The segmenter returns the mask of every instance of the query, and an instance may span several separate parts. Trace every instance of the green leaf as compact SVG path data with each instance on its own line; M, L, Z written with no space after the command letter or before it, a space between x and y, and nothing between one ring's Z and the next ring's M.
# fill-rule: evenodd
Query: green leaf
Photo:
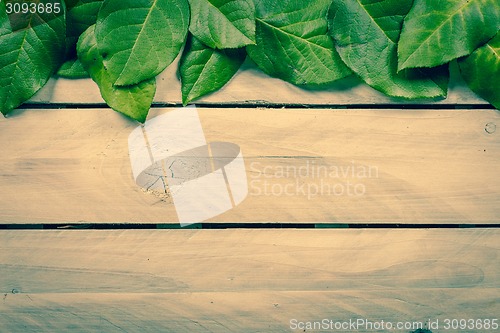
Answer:
M72 59L68 60L61 66L57 72L57 76L71 79L88 78L89 76L88 72L85 69L81 63L78 59Z
M229 48L238 48L255 43L255 7L252 0L189 0L191 11L191 21L189 29L193 35L206 45L212 48L222 49Z
M6 13L5 2L0 2L0 111L5 115L30 98L40 89L44 86L50 77L59 67L63 60L65 51L65 33L66 29L64 15L60 16L46 14L43 17L35 14L30 14L26 17L19 18L28 21L13 23ZM26 27L14 32L11 23Z
M329 83L351 74L350 70L345 66L335 50L333 42L327 35L328 26L326 16L331 0L317 0L312 2L297 0L285 0L281 1L269 0L255 0L256 8L256 45L247 46L248 53L251 58L263 71L269 75L277 77L297 85Z
M467 55L474 51L478 46L483 44L493 37L500 28L500 4L498 0L415 0L415 5L405 19L398 48L399 61L398 70L417 67L432 67L446 63L459 57Z
M180 73L182 85L182 96L183 104L185 105L194 100L209 93L219 90L232 78L246 58L246 53L244 49L221 50L216 50L206 46L193 36L190 36L187 43L180 61Z
M412 0L384 0L380 1L366 0L334 0L330 8L329 15L330 33L336 44L337 49L343 61L361 78L372 87L390 96L409 98L429 98L446 96L448 79L447 68L439 68L431 71L419 70L406 70L397 74L397 44L403 20L412 5Z
M81 36L77 45L78 56L80 60L93 79L98 85L102 96L111 108L141 122L145 121L155 94L156 84L154 78L131 86L114 86L108 71L103 63L103 59L100 54L97 45L95 33L95 25L88 28Z
M66 60L59 70L57 72L57 76L71 79L88 78L89 75L77 57L76 45L80 35L90 27L96 23L97 19L97 15L104 0L66 0L67 11L66 16L66 50Z
M463 78L472 90L490 103L496 108L500 110L500 32L497 32L496 36L485 45L479 48L467 57L463 58L458 61Z
M116 85L131 85L154 77L164 70L177 56L187 36L189 17L189 6L187 0L106 0L100 10L96 26L96 34L97 42L100 53L103 57L105 66L108 70L112 83Z
M67 16L67 40L69 48L74 48L80 35L92 25L96 23L97 15L104 0L72 0L71 3L67 3L68 7Z

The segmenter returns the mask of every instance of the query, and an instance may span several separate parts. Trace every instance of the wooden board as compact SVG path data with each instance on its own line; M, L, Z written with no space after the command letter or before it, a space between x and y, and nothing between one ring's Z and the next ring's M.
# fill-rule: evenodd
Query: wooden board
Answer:
M240 146L245 163L249 194L241 204L223 214L214 217L207 222L424 223L498 223L500 216L500 181L497 175L500 162L500 137L495 129L500 117L496 110L367 110L224 108L200 108L198 112L206 140L231 142ZM178 223L177 213L170 197L147 193L133 181L127 138L137 124L110 110L98 109L65 110L25 110L14 113L12 117L0 120L0 186L0 222L5 223L127 222ZM322 190L315 192L322 183L343 186L345 191ZM347 193L347 182L359 184L361 196ZM168 109L152 109L150 119L173 110ZM363 177L348 172L359 168L371 171ZM337 170L337 174L313 173L324 167ZM298 173L309 166L306 176ZM289 192L281 192L288 185Z
M441 327L433 332L443 332L444 319L476 319L497 318L500 310L500 268L498 264L500 232L496 229L457 229L453 230L204 230L50 231L0 231L0 288L3 299L0 303L0 332L271 332L304 331L290 329L293 319L302 322L328 320L343 321L363 319L373 322L422 322L439 320ZM359 326L357 332L374 331ZM486 332L480 329L466 332Z
M476 96L466 85L461 78L456 64L451 65L451 76L448 95L447 99L433 100L426 99L409 101L404 99L390 98L366 85L354 76L339 81L321 89L301 88L268 76L259 70L248 60L234 78L220 91L200 99L195 102L201 104L232 104L247 105L272 103L285 104L346 105L373 104L448 104L489 105L484 100ZM35 96L31 99L31 103L66 103L73 104L104 103L104 102L95 83L89 79L78 80L58 79L51 79L47 85ZM155 98L155 103L177 104L181 103L180 83L177 74L178 61L176 61L157 77L157 90Z

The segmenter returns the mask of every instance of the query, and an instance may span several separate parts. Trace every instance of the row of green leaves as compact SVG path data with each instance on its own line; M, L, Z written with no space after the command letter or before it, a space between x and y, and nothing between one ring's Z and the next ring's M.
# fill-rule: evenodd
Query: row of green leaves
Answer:
M500 110L500 2L496 0L280 0L66 0L65 15L44 19L46 23L13 32L4 4L0 1L0 107L5 115L33 96L53 74L71 78L91 77L97 84L104 99L111 108L144 123L155 94L156 86L155 77L171 64L183 48L179 66L179 74L182 85L182 100L185 104L221 88L234 76L247 56L265 73L300 86L306 85L321 86L354 74L371 86L389 96L408 99L423 98L446 98L448 83L448 64L457 58L464 79L473 90Z

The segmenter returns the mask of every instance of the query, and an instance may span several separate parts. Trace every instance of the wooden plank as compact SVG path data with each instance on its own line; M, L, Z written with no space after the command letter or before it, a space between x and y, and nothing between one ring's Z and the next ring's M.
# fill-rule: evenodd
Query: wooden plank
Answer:
M499 229L387 230L331 230L217 230L35 231L0 231L0 288L3 294L0 304L0 332L90 332L267 332L304 331L290 329L291 319L303 322L319 321L326 319L335 321L366 320L372 322L422 322L439 320L440 328L431 327L433 332L444 332L444 319L496 319L500 309ZM356 330L337 330L363 332L378 331L360 327ZM486 332L468 328L466 332Z
M500 138L495 130L500 116L495 110L315 110L242 109L198 109L206 141L231 142L240 146L245 163L248 196L242 203L206 222L248 222L425 223L498 223L500 216L500 181L497 175L500 162ZM128 137L137 124L110 110L26 110L0 121L0 155L0 222L5 223L128 222L179 223L172 197L164 194L147 193L134 182L128 148ZM172 109L153 109L149 118L168 113Z
M251 62L247 61L231 82L218 92L205 97L197 101L197 103L208 104L250 104L261 103L339 105L376 104L466 104L488 105L488 103L478 97L468 88L459 75L456 63L451 66L450 90L447 98L440 100L424 100L410 101L403 99L390 98L368 86L355 77L351 77L339 81L321 89L303 89L280 80L269 77L255 67ZM36 103L104 103L97 87L90 79L82 80L51 79L47 85L35 96L30 101ZM157 79L157 92L155 98L156 103L170 103L177 104L181 103L180 83L177 74L177 62L175 62L162 73Z

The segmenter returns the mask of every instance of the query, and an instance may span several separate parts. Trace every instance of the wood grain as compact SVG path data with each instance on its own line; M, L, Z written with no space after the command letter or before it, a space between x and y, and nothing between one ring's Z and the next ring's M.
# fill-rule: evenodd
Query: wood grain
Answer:
M0 288L3 300L0 304L0 332L95 332L275 332L298 331L290 329L290 320L319 321L325 318L337 321L363 319L388 322L440 320L442 325L445 318L496 318L500 309L499 230L493 229L415 230L231 230L23 231L0 231ZM371 331L362 327L357 332Z
M305 89L268 76L256 68L251 62L247 61L233 79L220 91L204 97L194 102L204 104L237 104L242 105L260 103L296 104L337 105L377 104L448 104L489 105L484 100L476 96L466 85L461 78L456 64L452 64L448 98L433 101L428 99L408 101L404 99L390 98L368 86L355 77L350 77L318 89L309 88ZM85 103L104 103L104 102L95 83L89 79L79 80L60 79L52 79L30 102L37 103L68 103L72 104ZM155 98L155 103L181 104L180 82L177 76L177 70L178 62L176 61L157 77L157 90Z
M207 222L238 222L437 223L498 223L500 216L500 181L497 175L500 162L500 138L497 132L491 130L499 121L500 115L494 110L333 110L325 109L293 110L244 108L204 109L198 110L207 141L230 141L240 146L244 157L250 194L239 206ZM127 137L137 124L110 110L90 109L66 110L25 110L0 121L0 155L0 222L5 223L131 222L176 223L178 219L171 198L144 192L133 180L128 152ZM308 166L319 168L373 168L373 173L367 177L333 175L322 173L317 177L311 172L305 175L290 172L283 174L283 170L300 170ZM323 183L327 185L359 184L365 191L359 195L322 190L314 192ZM152 109L150 119L172 109ZM288 185L291 193L278 193ZM490 134L484 128L489 123Z

